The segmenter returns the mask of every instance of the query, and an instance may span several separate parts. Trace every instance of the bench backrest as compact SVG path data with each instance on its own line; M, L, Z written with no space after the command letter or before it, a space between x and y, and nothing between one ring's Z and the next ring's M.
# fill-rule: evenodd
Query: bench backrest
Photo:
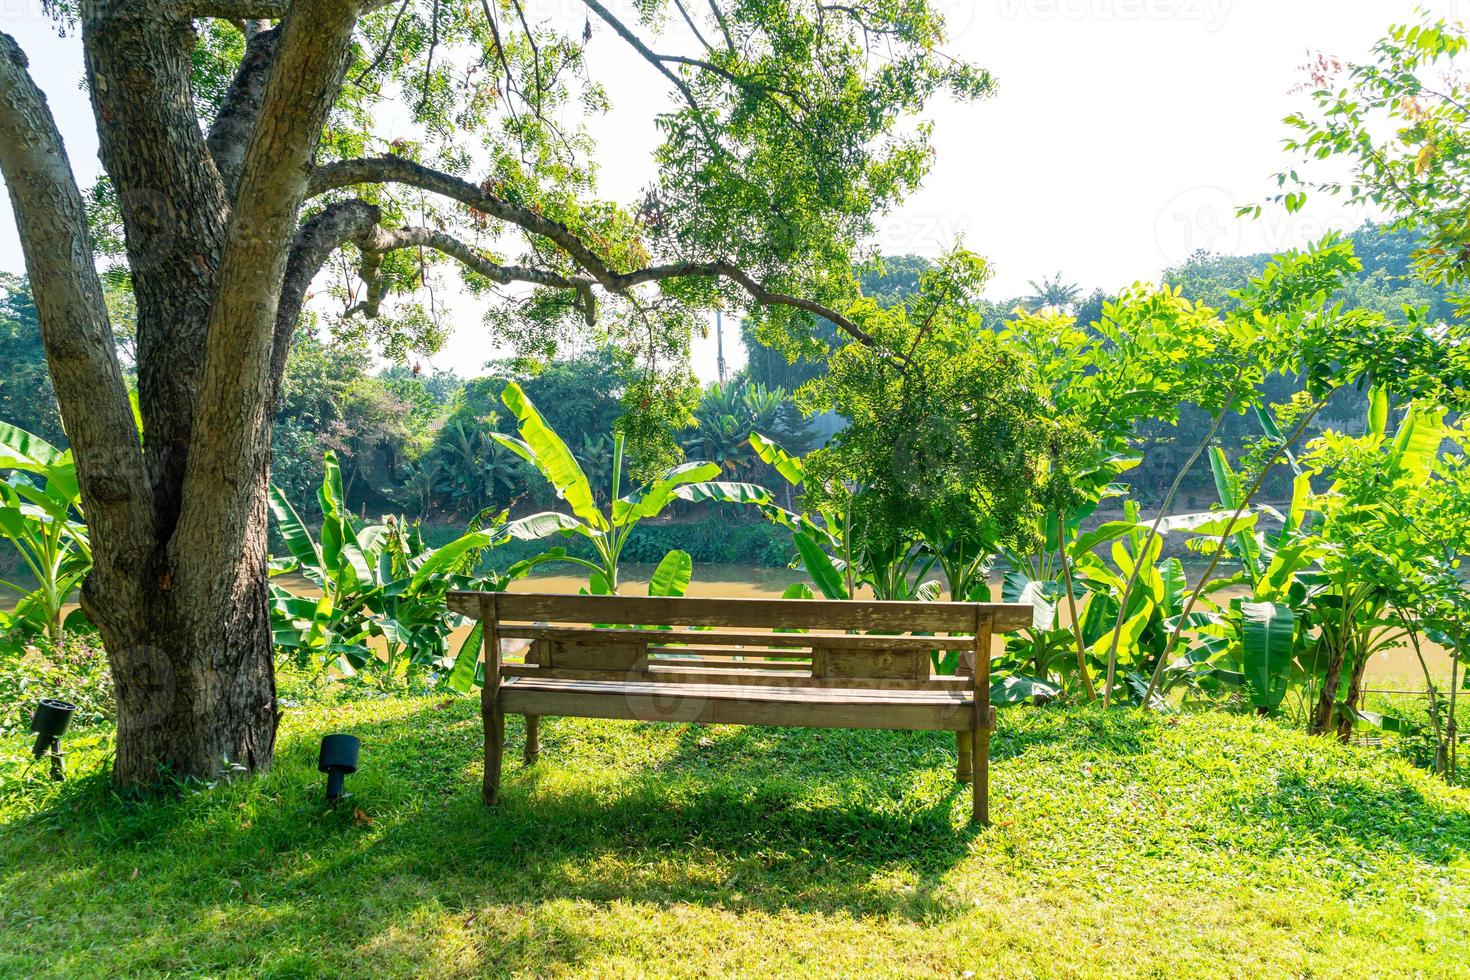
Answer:
M759 683L782 678L825 686L969 687L969 681L933 676L930 651L960 651L975 674L988 674L988 663L975 664L976 647L989 648L990 635L1031 625L1032 607L1020 604L613 596L452 592L447 599L453 612L489 623L487 639L532 640L525 667L507 666L507 675L533 671L539 676L587 677L636 674L654 679Z

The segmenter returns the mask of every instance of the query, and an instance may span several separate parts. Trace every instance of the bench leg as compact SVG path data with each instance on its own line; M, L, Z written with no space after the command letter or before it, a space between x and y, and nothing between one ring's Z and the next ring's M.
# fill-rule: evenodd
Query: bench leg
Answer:
M969 731L959 731L955 733L956 737L958 760L956 774L957 781L961 783L968 783L972 781L973 777L972 759L973 753L973 733Z
M524 752L524 765L529 766L536 762L540 752L539 735L539 716L533 715L525 715L526 738Z
M504 744L504 715L497 700L486 706L484 712L485 742L485 760L482 798L486 806L497 806Z
M991 732L988 726L977 730L973 733L974 749L974 775L972 787L972 821L986 827L990 826L989 807L989 747Z

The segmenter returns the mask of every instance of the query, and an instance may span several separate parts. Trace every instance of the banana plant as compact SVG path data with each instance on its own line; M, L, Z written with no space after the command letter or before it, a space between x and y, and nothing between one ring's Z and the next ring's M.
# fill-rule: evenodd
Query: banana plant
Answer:
M1329 432L1313 442L1307 453L1308 469L1290 459L1296 473L1291 501L1285 512L1257 503L1255 511L1280 523L1278 530L1264 530L1249 512L1232 526L1222 545L1239 566L1238 573L1211 586L1245 584L1248 593L1229 602L1217 623L1201 630L1198 641L1168 669L1187 674L1205 690L1239 691L1245 704L1260 714L1277 714L1293 703L1311 731L1347 734L1356 719L1394 726L1402 721L1356 711L1364 669L1373 655L1405 637L1404 623L1386 615L1394 601L1393 589L1379 571L1393 562L1373 560L1372 533L1394 523L1395 487L1419 486L1430 479L1445 431L1443 409L1410 405L1393 437L1388 436L1389 403L1384 391L1370 391L1366 426L1361 437ZM1240 480L1217 449L1210 460L1223 509L1238 509ZM1191 545L1213 555L1226 528L1218 521L1187 528L1202 537ZM1322 492L1313 492L1312 478L1332 479Z
M358 527L344 506L340 470L334 454L327 453L318 499L323 515L319 534L315 538L283 492L272 486L269 502L290 557L272 561L273 576L295 571L311 581L320 595L294 593L273 582L271 606L276 647L296 657L299 663L350 676L367 669L394 675L434 669L451 670L460 658L449 650L449 635L466 621L446 609L445 594L452 589L503 591L509 581L527 574L536 562L521 562L503 575L486 577L475 574L483 552L509 539L502 517L491 519L489 529L481 527L481 515L464 535L436 549L427 546L416 523L392 516L378 524Z
M1386 392L1372 391L1367 424L1362 437L1347 437L1329 431L1313 443L1308 452L1309 476L1332 476L1330 485L1312 497L1311 507L1317 515L1323 547L1317 576L1319 621L1312 661L1312 679L1316 688L1307 726L1312 733L1335 732L1340 738L1347 739L1356 720L1366 666L1374 654L1408 635L1403 622L1390 616L1403 583L1395 567L1395 558L1414 546L1417 522L1404 505L1436 480L1441 446L1449 433L1444 406L1417 402L1408 405L1392 437L1388 433L1389 404ZM1421 563L1431 556L1418 555Z
M740 501L756 506L768 520L790 531L799 562L826 599L852 599L860 587L867 586L877 599L936 601L943 595L940 581L926 577L940 561L940 556L918 540L882 540L860 533L849 514L835 507L819 508L813 512L794 513L777 505L769 492L764 490L759 500ZM786 452L773 440L757 432L750 437L750 444L762 460L774 468L793 488L800 491L806 480L804 461Z
M0 486L0 535L14 547L35 584L34 589L0 580L0 586L20 595L14 610L6 616L5 630L19 632L24 639L43 633L54 643L60 643L64 630L62 609L92 568L91 549L80 504L75 467L70 450L61 450L33 434L0 422L0 471L12 471Z
M1113 480L1137 461L1126 457L1112 457L1092 469L1081 501L1064 513L1049 513L1038 518L1038 548L1025 554L1007 551L1003 554L1011 570L1002 581L1002 600L1030 605L1033 610L1032 627L1007 637L1005 670L1049 684L1054 677L1062 687L1075 683L1081 696L1094 697L1089 635L1093 625L1102 628L1101 603L1088 604L1089 589L1078 568L1095 549L1141 529L1135 515L1084 531L1083 524L1103 499L1120 495L1122 490Z
M673 467L646 485L623 494L624 435L614 436L608 507L601 507L585 472L564 440L550 427L520 386L512 382L502 391L501 400L516 419L519 438L494 432L491 437L536 468L572 512L550 511L536 513L504 525L505 533L520 540L543 540L554 535L586 537L595 552L595 561L579 557L560 549L540 556L540 560L576 564L588 570L590 590L598 594L615 594L619 591L620 555L640 522L659 516L675 499L737 503L770 502L769 492L750 484L717 481L721 467L711 462L689 462Z
M1320 592L1313 574L1324 548L1312 525L1310 479L1299 471L1294 479L1292 500L1284 514L1265 504L1256 505L1256 514L1270 516L1281 523L1279 530L1265 531L1247 512L1224 544L1240 566L1240 572L1220 582L1248 585L1248 595L1231 600L1226 611L1226 628L1207 638L1183 660L1199 664L1203 655L1213 655L1213 666L1200 677L1240 688L1249 706L1262 715L1277 714L1290 691L1300 690L1308 671L1303 658L1318 616L1317 603ZM1238 506L1239 482L1222 453L1216 448L1211 455L1211 465L1223 509L1233 512ZM1217 537L1225 529L1216 523L1191 527L1203 548L1218 547Z

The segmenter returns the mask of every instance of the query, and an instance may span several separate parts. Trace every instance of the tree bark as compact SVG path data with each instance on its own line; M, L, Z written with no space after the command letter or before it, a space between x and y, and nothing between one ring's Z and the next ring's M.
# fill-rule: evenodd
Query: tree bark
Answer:
M197 442L197 419L210 316L216 304L231 212L230 197L195 115L190 78L195 37L191 20L170 4L93 2L83 7L83 40L102 160L119 196L137 304L139 396L154 526L149 557L137 567L112 571L141 579L138 595L123 594L95 572L84 591L84 605L107 645L117 686L118 743L113 779L123 785L154 783L162 776L210 778L233 765L264 770L272 759L277 716L265 581L265 509L262 502L240 508L250 532L235 540L194 533L181 548L177 531L185 499L184 479ZM252 486L261 495L266 481L264 460L258 458Z
M1352 709L1360 708L1363 695L1363 683L1368 660L1367 653L1359 648L1353 662L1349 679L1348 690L1344 703ZM1336 718L1337 734L1340 741L1347 742L1351 739L1355 719L1351 713L1341 711Z
M144 449L159 539L167 539L178 518L183 474L190 449L207 320L218 279L220 254L230 213L225 189L200 129L189 84L195 36L191 20L160 0L124 3L113 0L86 0L81 9L86 75L99 137L99 155L119 200L137 310L138 393L146 440Z
M1322 688L1314 705L1310 716L1308 730L1310 734L1326 734L1333 726L1338 693L1341 687L1341 672L1344 664L1345 652L1340 641L1329 650Z
M0 163L20 227L50 366L77 463L83 504L94 544L94 567L82 589L82 604L107 646L117 692L116 783L147 784L166 776L209 778L236 765L262 771L272 762L277 716L268 607L265 498L276 316L284 269L316 147L345 66L357 3L299 2L278 29L260 33L208 145L197 118L189 81L195 36L187 12L162 1L86 0L81 9L83 43L102 160L117 195L138 311L139 399L147 441L140 446L98 282L83 203L53 120L14 40L0 34Z
M228 192L233 195L237 188L246 150L255 126L271 68L276 55L280 32L269 27L269 22L251 22L247 27L247 41L244 55L222 104L208 131L207 146L215 161Z
M167 474L182 471L168 460L185 435L171 449L167 434L180 432L175 419L161 418L152 458L146 464L113 343L87 228L84 205L46 102L27 74L25 59L11 38L0 34L0 162L23 241L49 365L77 467L82 504L92 533L94 567L82 589L82 606L103 635L116 685L119 733L114 779L121 784L153 783L165 772L186 776L212 776L226 759L257 769L269 763L274 738L275 710L268 627L258 617L221 617L206 646L193 642L184 630L160 533L159 516L167 517ZM152 269L169 267L185 244L157 239L156 217L145 208L128 232L153 288L140 289L140 314L148 296L147 317L180 316L171 326L175 339L188 327L183 318L199 294L187 288L172 296L163 281L152 281ZM190 384L158 375L160 355L181 356L154 342L146 355L155 370L149 393L165 402L190 397ZM250 565L258 577L248 590L260 594L248 607L264 613L264 558ZM209 559L244 569L240 555L222 554L203 543ZM122 173L133 156L155 152L131 146L114 151Z

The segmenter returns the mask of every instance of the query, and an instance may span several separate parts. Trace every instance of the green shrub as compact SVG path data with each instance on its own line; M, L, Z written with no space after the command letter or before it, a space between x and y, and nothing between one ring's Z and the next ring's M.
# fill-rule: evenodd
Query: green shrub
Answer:
M59 647L41 638L35 645L21 645L0 639L0 735L25 734L29 729L29 722L36 701L44 697L60 698L78 706L72 725L94 724L114 717L114 688L105 652L97 635L73 630L66 633Z

